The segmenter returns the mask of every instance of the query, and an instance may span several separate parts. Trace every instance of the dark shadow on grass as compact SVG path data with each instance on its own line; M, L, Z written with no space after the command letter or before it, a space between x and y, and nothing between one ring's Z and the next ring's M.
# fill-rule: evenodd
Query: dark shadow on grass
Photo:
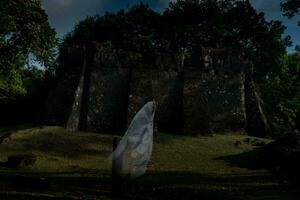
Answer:
M18 125L2 126L0 126L0 136L6 133L7 133L23 130L30 129L38 126L39 125L29 124L18 124Z
M110 196L110 190L111 180L110 176L109 171L87 171L60 173L37 173L31 172L23 173L16 170L8 174L3 171L0 171L0 199L37 199L41 200L50 199L80 199L79 197L83 197L82 199L96 199L96 197Z
M185 199L224 200L232 200L239 199L243 200L252 199L280 199L284 200L291 199L297 199L298 197L286 188L277 184L271 176L267 173L248 173L248 174L209 176L196 173L178 172L163 172L159 173L150 173L133 183L132 192L137 191L135 185L137 185L140 191L140 195L147 194L147 193L154 199Z
M160 200L170 199L174 200L181 199L188 200L192 199L203 200L263 200L267 199L278 200L297 200L296 194L281 186L273 182L272 178L266 173L255 173L212 176L204 175L199 173L177 172L165 172L151 172L136 180L127 182L123 187L125 191L121 199L139 199L143 200L156 199ZM110 192L111 180L110 171L106 170L101 170L97 171L85 171L62 173L46 173L8 174L0 171L0 187L0 193L2 188L6 188L10 191L16 191L25 193L44 193L59 194L63 193L75 197L80 194L87 199L102 199L99 197L106 197L103 199L110 199Z
M246 168L251 170L264 169L261 158L261 149L259 148L254 150L246 152L245 152L241 154L226 156L216 158L216 160L224 160L229 166L233 167Z

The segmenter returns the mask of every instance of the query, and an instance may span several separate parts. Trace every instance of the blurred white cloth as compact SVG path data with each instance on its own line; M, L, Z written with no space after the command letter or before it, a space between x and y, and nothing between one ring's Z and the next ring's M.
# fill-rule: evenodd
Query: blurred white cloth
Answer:
M153 142L153 125L154 117L156 109L156 102L147 102L143 107L135 116L132 121L128 129L115 150L112 155L112 158L118 173L123 176L128 176L131 178L136 178L142 175L146 172L148 163L149 163L151 157Z

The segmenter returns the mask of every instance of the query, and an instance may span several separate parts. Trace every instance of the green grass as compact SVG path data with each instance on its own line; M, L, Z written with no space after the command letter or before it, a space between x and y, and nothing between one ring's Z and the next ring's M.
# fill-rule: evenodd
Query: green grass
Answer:
M9 140L0 146L0 158L3 162L7 156L17 154L31 153L37 155L38 159L36 164L28 169L28 171L43 172L65 172L80 171L102 169L108 169L110 165L109 160L105 161L111 152L112 137L107 135L94 134L88 133L77 133L69 132L62 128L58 127L47 127L42 129L38 128L33 128L15 132L12 137L11 141Z
M212 137L199 137L177 136L159 133L154 136L154 150L149 168L145 176L127 184L127 196L131 199L240 199L248 200L253 199L282 199L287 200L298 199L295 193L276 183L271 175L266 171L254 165L255 151L256 147L251 143L243 142L249 136L234 134L225 134ZM75 199L79 196L83 196L87 199L109 199L111 162L108 158L112 151L113 135L106 135L93 133L79 132L73 133L59 127L44 127L42 128L35 128L15 129L13 135L0 146L0 162L5 162L9 155L29 153L35 154L38 158L36 164L30 167L21 169L14 169L0 168L0 199L51 199L55 198L62 199ZM268 143L269 139L256 139ZM235 145L236 141L240 141L241 145Z

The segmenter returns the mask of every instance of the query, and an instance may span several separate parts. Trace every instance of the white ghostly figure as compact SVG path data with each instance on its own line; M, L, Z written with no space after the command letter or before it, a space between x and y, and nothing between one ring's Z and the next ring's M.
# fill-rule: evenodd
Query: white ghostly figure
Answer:
M146 172L149 161L151 157L153 141L153 122L156 109L156 102L147 102L143 107L135 116L132 121L128 129L115 150L112 155L112 158L116 168L117 173L123 176L128 176L131 178L136 178L142 175Z

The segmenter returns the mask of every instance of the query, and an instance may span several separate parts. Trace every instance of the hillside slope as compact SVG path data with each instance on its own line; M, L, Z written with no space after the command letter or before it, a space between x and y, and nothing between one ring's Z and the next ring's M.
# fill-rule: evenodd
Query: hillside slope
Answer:
M227 134L210 137L194 137L169 135L159 133L154 136L154 151L147 175L129 184L126 195L130 199L200 199L257 199L297 199L296 194L286 190L275 182L268 172L254 165L253 160L258 145L270 142L270 140L239 135ZM111 154L113 136L93 133L79 132L73 133L59 127L41 127L15 131L0 145L0 162L5 162L8 156L20 154L33 154L37 156L37 160L35 164L29 167L20 169L10 169L0 166L0 199L54 199L76 199L79 195L85 199L109 199L111 163L108 158Z

